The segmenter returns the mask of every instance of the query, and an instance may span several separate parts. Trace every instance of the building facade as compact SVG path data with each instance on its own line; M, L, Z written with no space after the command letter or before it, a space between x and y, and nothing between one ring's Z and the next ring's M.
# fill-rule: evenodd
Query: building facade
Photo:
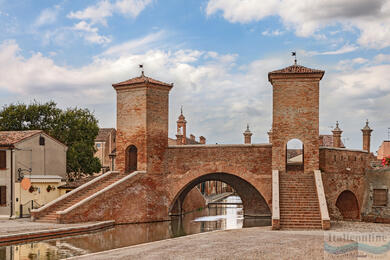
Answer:
M109 171L111 171L115 169L115 164L116 142L116 132L115 128L100 128L97 136L95 140L95 149L96 147L95 157L99 158L102 165L101 173L102 172L103 173Z
M0 217L7 218L21 215L23 206L28 211L31 205L40 206L56 198L60 195L59 191L57 187L62 184L66 177L66 158L67 146L40 130L32 131L0 131L0 187L1 191L0 198L1 202L0 209ZM21 183L23 179L28 179L30 184L27 189L23 189Z

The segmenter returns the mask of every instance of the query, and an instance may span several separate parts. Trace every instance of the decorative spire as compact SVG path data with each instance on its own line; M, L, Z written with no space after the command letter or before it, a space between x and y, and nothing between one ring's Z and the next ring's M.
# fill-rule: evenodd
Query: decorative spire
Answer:
M250 133L249 124L247 124L247 127L245 132L248 133Z
M141 76L144 77L144 71L143 64L139 64L139 68L141 69Z
M181 115L183 115L183 105L181 105Z
M336 121L336 126L333 130L332 132L338 131L342 131L339 127L339 123L340 122Z
M244 143L246 144L250 144L251 142L251 136L253 135L250 130L249 128L249 124L247 124L247 127L243 134L244 136Z
M366 123L362 130L363 132L363 130L368 131L372 130L369 126L369 122L367 118Z

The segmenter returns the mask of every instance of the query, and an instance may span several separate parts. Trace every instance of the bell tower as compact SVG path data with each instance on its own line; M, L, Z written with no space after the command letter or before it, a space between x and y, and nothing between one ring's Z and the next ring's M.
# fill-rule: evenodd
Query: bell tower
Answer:
M287 143L293 139L299 139L303 144L303 166L304 172L310 172L319 169L319 83L324 74L324 71L307 68L296 64L283 69L274 71L268 73L268 78L273 87L273 112L272 135L272 169L282 172L286 172L287 156Z
M129 173L135 170L147 171L149 173L162 173L162 162L166 147L168 146L168 117L169 93L173 85L162 82L145 76L143 71L141 76L112 85L117 94L117 132L116 136L117 142L117 146L116 169L121 172Z

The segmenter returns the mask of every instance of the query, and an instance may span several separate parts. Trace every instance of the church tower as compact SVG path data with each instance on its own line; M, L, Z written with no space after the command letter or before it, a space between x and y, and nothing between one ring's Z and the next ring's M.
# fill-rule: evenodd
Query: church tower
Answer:
M272 169L282 172L286 172L287 156L287 143L293 139L299 139L303 144L303 160L304 172L310 172L319 169L319 83L324 74L324 71L307 68L296 64L280 70L273 71L268 74L268 78L273 87L273 112L272 135Z

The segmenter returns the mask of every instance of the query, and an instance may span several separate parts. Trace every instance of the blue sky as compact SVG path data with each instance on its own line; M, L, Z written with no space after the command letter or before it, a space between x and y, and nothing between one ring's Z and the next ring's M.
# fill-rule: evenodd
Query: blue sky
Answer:
M0 0L0 102L4 105L13 102L22 102L55 100L61 107L77 106L90 108L95 113L102 127L115 127L115 93L110 84L139 75L138 63L144 64L146 75L175 84L170 96L170 135L174 136L176 118L182 104L187 118L189 132L197 136L204 135L210 143L243 143L242 133L249 122L253 134L253 142L260 143L268 141L266 133L271 126L272 89L267 80L267 72L293 64L290 51L297 51L298 64L327 71L321 83L320 112L320 133L327 134L338 119L348 148L361 148L361 130L367 117L373 129L372 151L376 151L382 140L387 139L387 129L390 125L390 0L321 0L317 1L269 0L258 1L254 0L163 0L41 1L34 0L14 1Z

